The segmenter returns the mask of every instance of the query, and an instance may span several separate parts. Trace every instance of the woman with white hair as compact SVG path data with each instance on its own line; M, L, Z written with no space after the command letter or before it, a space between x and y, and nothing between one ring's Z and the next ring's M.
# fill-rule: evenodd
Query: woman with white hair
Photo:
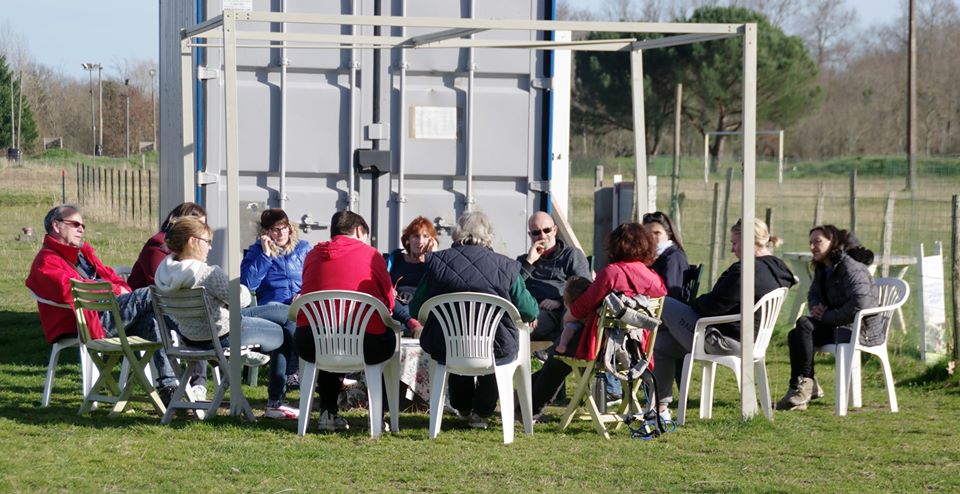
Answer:
M436 295L458 292L476 292L496 295L511 301L517 308L523 321L529 322L535 320L539 312L537 303L527 290L521 275L521 266L518 261L494 252L492 248L494 233L488 217L483 212L467 212L460 217L452 235L453 243L452 248L425 254L426 273L418 286L410 305L411 314L417 314L424 302ZM451 375L448 381L451 406L474 428L487 428L489 418L495 411L498 395L495 376L491 375L478 377ZM518 357L519 333L510 318L504 318L497 329L494 345L494 357L498 364L511 362ZM445 363L445 345L443 335L432 316L426 321L420 339L422 349L438 362Z

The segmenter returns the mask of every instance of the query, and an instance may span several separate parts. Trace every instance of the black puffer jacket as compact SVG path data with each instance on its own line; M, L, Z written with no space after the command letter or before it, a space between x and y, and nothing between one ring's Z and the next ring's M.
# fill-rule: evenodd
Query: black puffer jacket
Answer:
M828 308L820 320L826 324L839 327L851 327L857 311L877 307L879 303L878 290L867 266L855 260L845 253L842 253L829 274L827 268L817 262L815 266L814 276L808 296L808 308L821 304ZM865 318L862 324L860 335L860 343L866 346L872 346L882 343L885 335L881 322L880 315L875 314Z

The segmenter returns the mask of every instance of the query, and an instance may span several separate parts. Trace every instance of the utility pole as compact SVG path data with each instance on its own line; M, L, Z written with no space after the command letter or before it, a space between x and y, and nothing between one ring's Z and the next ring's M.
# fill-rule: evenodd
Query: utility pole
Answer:
M914 190L917 184L916 177L917 130L916 125L917 114L916 109L916 99L917 95L916 80L916 41L915 18L915 0L909 0L908 65L908 84L907 99L908 111L907 134L907 151L908 171L906 187L908 191Z
M92 82L92 72L101 68L101 64L97 63L82 63L82 68L88 71L89 79L89 90L91 97L91 112L92 130L93 134L92 138L93 144L93 149L94 165L98 154L99 147L97 139L97 131L96 112L93 87Z
M156 115L155 92L155 85L154 78L157 72L156 69L150 69L149 73L151 80L151 100L153 133L153 146L154 150L157 150L157 135L156 130L157 124Z
M95 156L103 156L103 114L102 101L103 97L102 72L103 68L102 64L97 64L98 74L98 103L99 125L99 136Z
M129 159L130 155L130 112L129 79L125 79L124 86L125 84L125 150L126 158Z

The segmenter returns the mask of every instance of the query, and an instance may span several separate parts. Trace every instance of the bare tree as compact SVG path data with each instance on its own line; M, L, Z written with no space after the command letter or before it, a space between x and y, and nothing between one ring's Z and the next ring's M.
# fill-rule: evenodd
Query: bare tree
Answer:
M838 55L848 52L844 48L849 37L850 30L855 24L857 20L857 15L854 9L846 5L845 0L809 0L800 15L802 29L800 33L817 64L818 68L822 68L827 64L841 61Z

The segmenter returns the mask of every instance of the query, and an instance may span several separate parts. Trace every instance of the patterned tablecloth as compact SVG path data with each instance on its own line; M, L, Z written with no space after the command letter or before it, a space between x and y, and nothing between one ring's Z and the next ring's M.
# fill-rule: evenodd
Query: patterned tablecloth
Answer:
M400 381L407 386L407 398L412 400L413 392L429 404L430 398L430 377L429 370L431 358L423 352L418 339L408 338L402 338L400 351L401 369Z

